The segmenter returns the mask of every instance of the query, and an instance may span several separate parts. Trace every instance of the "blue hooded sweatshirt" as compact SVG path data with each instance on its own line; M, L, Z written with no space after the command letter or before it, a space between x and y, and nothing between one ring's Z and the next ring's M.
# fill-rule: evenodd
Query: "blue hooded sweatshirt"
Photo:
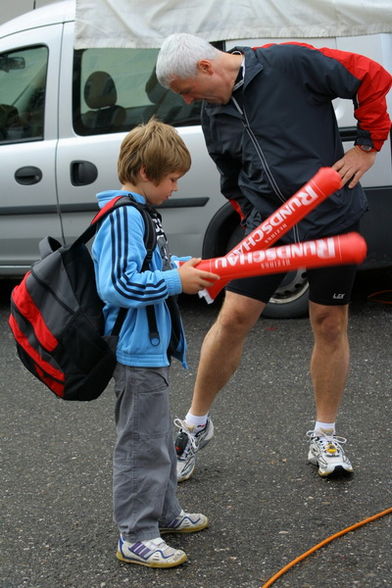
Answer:
M121 307L129 309L119 335L116 352L117 360L121 364L138 367L161 367L169 365L170 361L167 352L170 340L172 324L169 310L165 300L169 297L181 293L182 287L180 276L173 261L180 259L171 256L164 259L164 250L159 244L167 240L158 221L154 219L157 235L157 244L153 252L149 270L141 271L147 251L144 242L144 218L134 206L123 206L114 210L102 223L94 240L92 249L98 293L104 304L105 334L110 335ZM112 190L96 194L100 208L117 196L131 195L138 203L146 204L145 198L138 194L120 190ZM146 307L153 304L154 306L160 341L150 341ZM186 367L186 345L184 332L181 324L180 339L176 350L173 355Z

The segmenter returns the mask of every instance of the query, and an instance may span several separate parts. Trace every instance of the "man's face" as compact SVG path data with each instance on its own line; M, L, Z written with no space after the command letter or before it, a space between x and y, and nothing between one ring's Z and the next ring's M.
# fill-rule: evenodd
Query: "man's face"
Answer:
M225 104L231 99L231 87L226 87L221 78L212 71L199 71L196 76L189 78L181 78L175 77L170 85L171 90L177 94L181 95L184 101L189 104L199 100L205 100L208 102L216 104Z

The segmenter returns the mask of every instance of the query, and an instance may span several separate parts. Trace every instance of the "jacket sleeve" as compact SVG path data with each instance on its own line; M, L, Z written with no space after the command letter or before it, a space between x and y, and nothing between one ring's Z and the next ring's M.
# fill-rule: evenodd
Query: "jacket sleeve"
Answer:
M144 260L147 252L144 243L144 221L141 215L134 207L124 206L116 209L103 222L94 241L92 250L95 268L98 293L104 302L118 307L137 308L161 302L171 295L179 294L182 290L181 281L177 268L165 271L161 271L161 258L157 248L153 253L152 270L141 271Z
M386 96L391 87L392 77L380 64L365 56L349 52L327 48L316 49L310 45L291 43L305 49L302 55L303 60L300 66L305 77L305 81L315 93L324 94L331 99L338 97L343 98L352 98L354 106L354 115L357 120L357 135L356 144L368 145L379 151L387 138L391 127L391 122L387 111Z
M217 112L214 108L214 114L211 114L207 105L203 104L201 119L202 128L209 154L213 160L220 174L220 185L222 194L227 198L234 209L240 215L241 219L245 218L249 213L252 207L247 198L243 195L239 186L239 178L242 166L242 160L241 145L243 128L241 120L238 118L238 114L233 111L232 116L227 114L228 108L226 107L224 112Z

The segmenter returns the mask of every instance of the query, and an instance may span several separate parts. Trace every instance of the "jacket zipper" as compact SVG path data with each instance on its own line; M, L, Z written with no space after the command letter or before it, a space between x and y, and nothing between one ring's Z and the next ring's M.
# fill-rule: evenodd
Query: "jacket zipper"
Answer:
M245 111L241 108L237 100L232 96L232 100L239 113L241 114L241 118L243 126L249 137L260 160L263 169L277 198L284 204L286 200L280 190L278 185L275 180L268 166L266 159L262 150L250 126L248 118ZM299 242L299 235L297 227L298 226L294 226L293 229L295 235L295 239Z

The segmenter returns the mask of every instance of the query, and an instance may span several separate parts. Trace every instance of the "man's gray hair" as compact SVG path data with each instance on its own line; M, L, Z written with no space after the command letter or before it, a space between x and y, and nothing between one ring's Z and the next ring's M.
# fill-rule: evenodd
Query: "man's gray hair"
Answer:
M197 72L197 64L200 59L213 59L217 58L219 51L207 41L197 36L186 33L175 33L165 39L158 55L156 66L156 73L159 83L164 87L168 88L175 77L183 79L196 76Z

